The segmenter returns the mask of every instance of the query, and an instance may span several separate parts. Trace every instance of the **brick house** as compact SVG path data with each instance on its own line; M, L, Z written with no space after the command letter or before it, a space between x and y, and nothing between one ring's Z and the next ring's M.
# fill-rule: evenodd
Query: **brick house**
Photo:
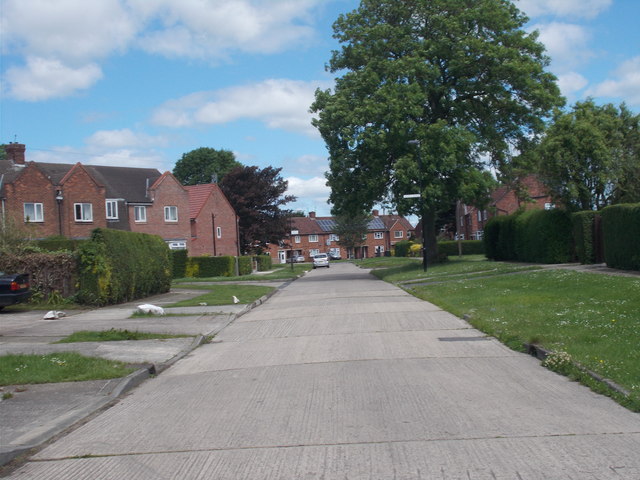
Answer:
M482 210L470 205L465 204L459 201L456 206L456 234L463 239L482 239L484 227L490 218L500 215L510 215L522 207L526 210L535 209L548 209L555 208L553 201L542 183L536 175L529 175L520 180L518 188L523 192L518 192L515 187L504 185L496 189L491 195L491 199L488 207Z
M195 256L209 254L214 256L223 255L240 256L239 247L238 216L225 195L217 184L202 184L186 187L189 199L190 219L190 232L191 240L190 255Z
M291 257L304 257L305 261L310 261L313 256L320 253L325 253L343 258L363 258L381 256L392 250L396 242L409 239L414 231L413 227L405 218L398 215L379 215L379 210L374 210L368 226L368 232L361 246L348 249L338 244L339 237L334 233L335 221L334 217L317 217L315 212L310 212L308 217L292 217L291 222L292 235L278 244L270 244L269 253L275 263L284 263Z
M87 238L95 227L110 228L160 235L171 248L190 248L192 239L190 198L188 190L169 172L162 174L157 169L83 165L77 162L75 165L25 161L25 145L12 143L6 146L7 158L0 162L0 213L3 219L9 218L32 229L32 237L39 238L54 235L62 235L72 238ZM236 224L236 215L224 204L218 215L218 224ZM201 231L198 239L201 245L213 245L213 229ZM205 216L207 209L223 203L220 198L224 196L220 190L215 196L216 201L201 205L200 214ZM225 248L216 253L216 248L202 248L199 244L198 251L212 255L232 251L237 255L237 249ZM230 233L236 230L235 241L237 245L237 230L225 227Z

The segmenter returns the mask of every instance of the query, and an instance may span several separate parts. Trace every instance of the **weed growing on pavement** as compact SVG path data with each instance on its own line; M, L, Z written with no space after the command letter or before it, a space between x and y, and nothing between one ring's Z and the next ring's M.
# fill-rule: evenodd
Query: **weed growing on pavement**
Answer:
M92 357L87 357L74 352L59 352L54 354L38 355L6 355L0 356L0 385L12 385L23 384L68 382L117 378L125 376L132 372L133 368L122 362Z
M220 284L209 286L210 292L194 298L174 303L170 305L166 305L167 308L176 307L199 306L203 304L210 306L226 305L234 303L234 296L239 299L239 303L244 304L250 303L273 291L273 287L254 285L241 285L231 284L225 285ZM181 288L189 288L189 285L180 285Z
M132 331L112 328L104 331L79 331L53 343L68 343L91 342L117 341L134 340L166 339L173 338L178 338L191 337L188 335L149 333L136 331Z

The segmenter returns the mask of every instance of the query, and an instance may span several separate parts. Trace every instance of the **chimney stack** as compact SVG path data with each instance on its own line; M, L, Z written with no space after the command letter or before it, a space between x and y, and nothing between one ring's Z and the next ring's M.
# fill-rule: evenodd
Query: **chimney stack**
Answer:
M26 145L17 143L11 142L5 146L5 148L7 159L12 161L14 165L25 165L25 155Z
M377 217L379 216L379 210L375 209L373 210L372 211L372 216Z
M316 212L314 211L310 211L309 214L309 218L316 218Z

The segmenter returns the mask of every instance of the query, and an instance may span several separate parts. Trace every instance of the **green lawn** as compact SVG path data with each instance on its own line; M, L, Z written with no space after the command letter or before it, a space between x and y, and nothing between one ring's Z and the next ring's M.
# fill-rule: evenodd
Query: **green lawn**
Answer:
M190 336L188 335L167 334L149 333L117 329L111 329L103 331L78 331L54 343L67 343L90 342L118 341L133 340L165 339L174 338L182 338Z
M72 352L60 352L46 355L8 355L0 356L0 385L13 385L80 381L119 378L130 374L134 369L121 362L99 358L88 357Z
M311 264L294 264L292 269L290 264L288 265L279 264L273 266L271 272L267 273L255 274L233 277L216 277L188 278L174 279L173 286L179 286L183 283L210 282L234 282L280 280L285 280L295 278L312 268Z
M494 336L513 348L522 350L524 343L534 343L554 352L566 352L574 362L606 378L610 379L630 392L629 398L619 400L630 408L640 411L640 299L640 280L635 278L562 270L525 270L520 266L463 257L430 269L423 285L406 283L403 287L418 297L433 303L458 316L468 315L471 324L484 332ZM412 270L395 268L373 272L387 281L408 281ZM414 278L423 276L421 270Z
M166 305L166 307L177 307L198 306L203 303L212 306L234 304L233 297L237 297L241 304L248 304L273 291L274 287L264 286L248 285L226 284L207 285L187 284L176 284L172 288L196 288L204 290L209 290L209 292L191 299L178 302L170 305Z

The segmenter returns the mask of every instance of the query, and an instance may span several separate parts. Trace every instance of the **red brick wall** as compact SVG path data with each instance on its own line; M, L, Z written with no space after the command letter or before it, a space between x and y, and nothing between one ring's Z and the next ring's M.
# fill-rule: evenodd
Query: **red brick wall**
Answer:
M87 172L82 168L77 166L72 168L63 181L61 188L63 194L62 209L63 234L71 238L85 238L89 237L92 230L96 228L106 228L105 192L105 188L97 184ZM90 203L92 206L92 221L76 221L75 216L75 203Z
M43 175L38 168L29 163L14 182L5 185L6 195L5 207L7 217L12 219L16 226L26 226L32 233L33 237L38 238L59 234L58 208L55 198L55 189L48 178ZM24 223L24 203L43 203L43 222Z
M237 229L235 212L220 189L214 188L211 195L201 210L199 215L191 226L192 236L195 232L196 236L191 238L191 245L189 251L189 256L199 256L204 254L215 255L229 255L234 256L238 255ZM222 237L218 238L217 232L220 227Z
M158 235L165 240L181 239L187 241L187 248L190 248L190 226L188 193L172 175L168 174L160 178L150 190L150 195L153 200L153 205L146 206L146 222L142 223L135 222L133 205L128 207L131 231ZM178 213L178 222L165 222L164 206L176 206Z

